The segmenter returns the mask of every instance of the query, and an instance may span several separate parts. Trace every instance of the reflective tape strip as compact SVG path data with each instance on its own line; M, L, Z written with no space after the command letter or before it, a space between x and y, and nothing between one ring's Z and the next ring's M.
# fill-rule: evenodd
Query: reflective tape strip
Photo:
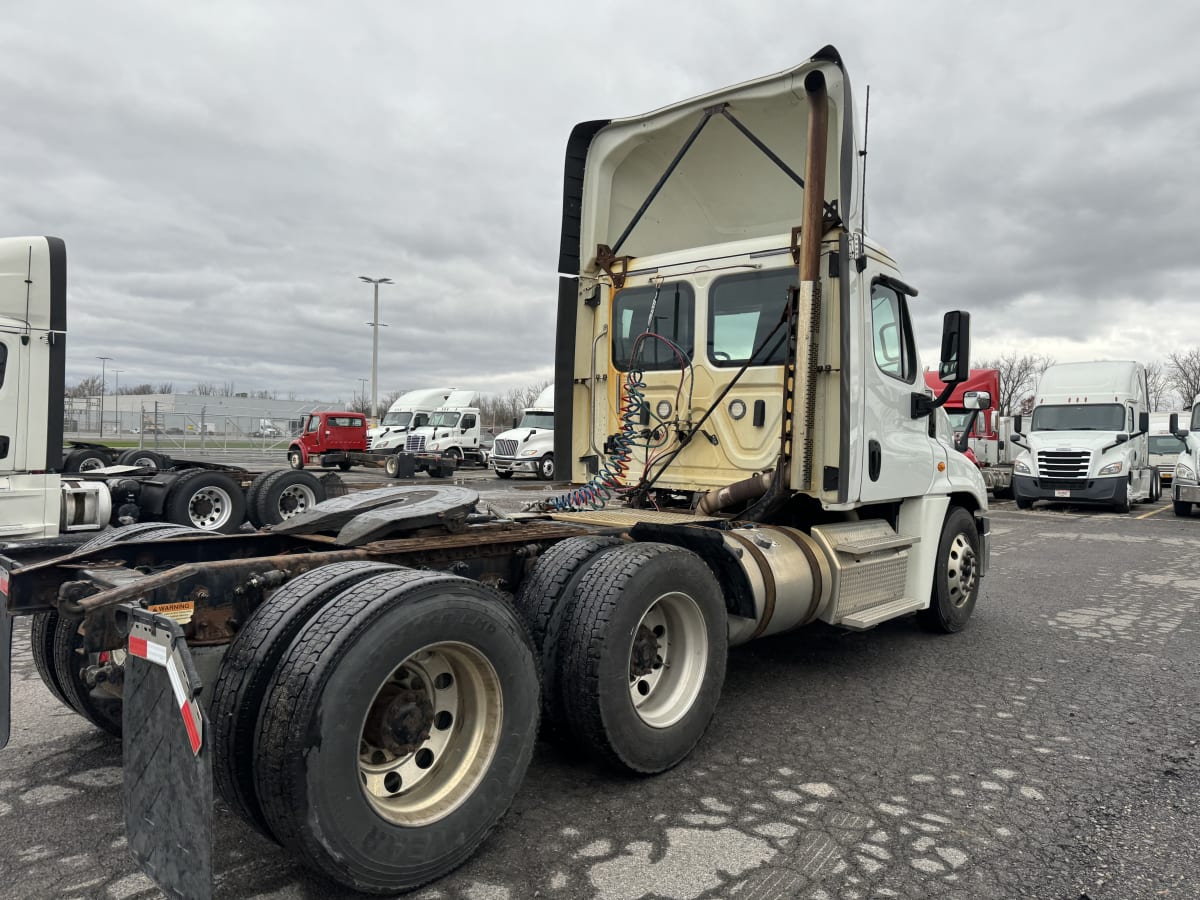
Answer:
M166 648L159 644L131 635L128 647L130 653L157 665L166 666L168 656Z
M166 669L177 704L181 706L187 702L188 697L182 681L173 655L166 660Z
M188 701L181 706L180 710L193 754L198 755L200 751L202 742L202 717L195 701Z

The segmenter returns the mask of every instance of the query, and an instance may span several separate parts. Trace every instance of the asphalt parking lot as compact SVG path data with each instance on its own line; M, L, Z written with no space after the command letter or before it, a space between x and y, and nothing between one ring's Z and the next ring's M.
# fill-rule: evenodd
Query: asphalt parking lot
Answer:
M1103 900L1200 897L1198 668L1200 632L1200 519L1177 519L1165 503L1138 506L1129 515L1041 505L1027 512L1000 501L993 510L993 566L969 629L951 637L927 635L909 618L861 634L816 627L734 649L717 717L695 752L675 770L646 780L613 775L569 748L543 741L511 812L476 855L454 874L412 895L423 900L523 900L527 898L732 898L736 900L1025 897ZM13 740L0 757L0 893L4 897L144 898L160 896L126 854L120 806L120 746L59 705L40 682L28 653L28 630L16 634ZM354 896L312 879L277 848L218 807L216 860L220 898L333 898ZM547 484L473 474L461 478L499 508L514 509L548 491Z

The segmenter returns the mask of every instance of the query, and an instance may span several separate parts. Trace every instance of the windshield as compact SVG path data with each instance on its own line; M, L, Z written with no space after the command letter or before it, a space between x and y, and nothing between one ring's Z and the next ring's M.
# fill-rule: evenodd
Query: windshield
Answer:
M553 430L554 426L554 417L552 412L539 412L527 411L524 415L519 426L520 428L543 429Z
M1177 454L1185 451L1186 447L1183 441L1171 435L1154 435L1149 437L1149 454Z
M458 424L461 414L456 412L435 412L430 419L429 425L433 427L453 427Z
M1051 405L1037 407L1034 411L1032 421L1032 431L1069 431L1090 430L1116 432L1124 431L1126 427L1125 407L1117 404Z
M413 415L411 411L401 411L393 412L389 411L383 418L381 422L381 426L403 427L408 425Z

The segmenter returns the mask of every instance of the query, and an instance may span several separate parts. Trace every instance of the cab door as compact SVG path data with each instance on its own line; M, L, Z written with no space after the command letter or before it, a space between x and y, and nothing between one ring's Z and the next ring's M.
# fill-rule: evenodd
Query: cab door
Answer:
M305 421L304 428L298 440L304 448L306 455L311 456L325 451L321 437L321 415L311 414Z
M892 500L925 494L933 481L935 461L933 442L929 435L929 419L912 417L912 394L927 391L919 367L907 298L899 281L878 271L865 285L863 321L868 325L864 350L864 389L861 498L865 503Z

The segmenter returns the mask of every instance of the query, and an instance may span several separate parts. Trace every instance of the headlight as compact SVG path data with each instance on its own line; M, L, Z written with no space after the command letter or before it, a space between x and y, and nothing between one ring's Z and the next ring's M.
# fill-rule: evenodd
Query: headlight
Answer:
M521 456L534 456L538 455L540 451L536 449L526 449L521 452Z
M1188 480L1195 480L1195 475L1192 469L1184 463L1177 463L1174 470L1174 477L1176 478Z
M1031 475L1033 470L1024 462L1019 460L1014 463L1014 473L1017 474Z
M1123 461L1116 461L1118 462L1111 463L1101 468L1098 473L1100 476L1120 474L1123 470Z

